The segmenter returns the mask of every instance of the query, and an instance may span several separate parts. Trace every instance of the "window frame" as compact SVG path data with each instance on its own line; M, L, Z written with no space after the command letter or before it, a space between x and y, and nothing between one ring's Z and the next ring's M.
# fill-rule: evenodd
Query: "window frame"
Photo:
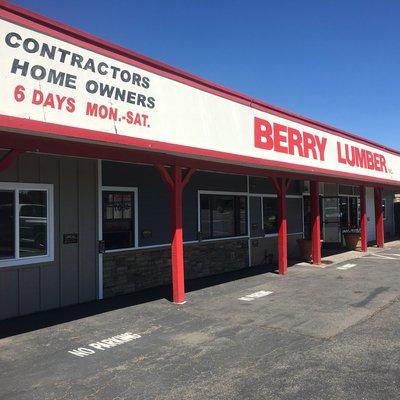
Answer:
M101 199L103 199L103 192L134 192L134 220L133 222L135 239L134 237L134 247L126 247L115 249L111 249L105 250L105 253L111 253L138 249L139 247L138 242L139 244L139 225L138 220L139 222L138 203L138 187L131 187L109 186L101 186ZM104 228L103 224L104 220L104 212L103 205L101 205L101 211L100 215L102 223L102 236L101 240L104 240Z
M265 234L264 218L264 211L263 206L264 198L278 198L277 194L250 194L250 196L257 196L261 197L261 212L262 226L262 230L264 233L264 235L259 238L268 238L277 237L279 234L279 225L277 233L273 233ZM294 195L290 195L286 194L286 199L293 198L302 200L301 201L301 209L302 217L301 215L302 227L302 231L298 232L293 232L287 233L287 236L292 235L303 235L304 237L305 232L304 209L304 194ZM278 214L278 209L277 211L277 216Z
M197 230L199 237L199 241L203 242L212 241L229 240L238 239L249 238L248 216L249 210L249 197L247 192L218 191L202 190L198 190L197 202L198 208ZM246 198L246 227L247 233L246 235L230 236L202 239L199 234L201 233L201 195L206 195L237 196L241 196Z
M203 242L212 241L227 240L248 238L251 239L257 239L277 237L279 233L264 234L263 198L278 198L277 194L257 193L244 192L222 191L202 190L198 190L197 200L198 204L198 209L197 230L199 234L201 231L201 212L200 195L203 194L228 195L240 196L244 196L248 199L246 200L247 214L247 235L223 237L224 238L199 239L197 240ZM250 197L261 197L261 214L262 230L263 234L262 236L250 237L250 216L249 201ZM294 235L301 235L304 237L305 228L304 225L304 199L303 194L287 194L285 199L292 198L300 199L302 204L302 215L301 219L302 223L302 231L296 232L287 233L287 236ZM193 243L198 241L192 241Z
M4 259L0 260L0 268L29 265L33 264L46 263L54 261L54 188L53 184L22 183L23 182L0 182L0 190L10 191L14 191L15 221L14 237L15 243L14 258ZM47 227L46 231L47 235L47 252L45 255L41 255L25 257L20 256L20 228L19 191L42 191L46 192L47 208Z

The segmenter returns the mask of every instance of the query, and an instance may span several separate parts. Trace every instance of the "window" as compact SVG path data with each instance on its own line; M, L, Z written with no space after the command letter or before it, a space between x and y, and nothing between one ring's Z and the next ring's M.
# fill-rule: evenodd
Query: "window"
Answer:
M360 214L359 216L360 202L359 197L353 196L340 196L340 224L342 230L346 230L350 229L351 230L359 228L359 224Z
M37 262L47 262L53 260L53 229L52 225L53 203L53 192L52 185L8 183L0 183L0 266L5 266L29 264Z
M360 217L359 213L360 207L360 201L359 197L349 197L349 225L350 229L358 229L359 227L359 221Z
M383 216L383 220L386 220L386 199L382 199L382 208Z
M219 194L210 194L200 194L200 230L203 239L210 239L230 237L241 236L247 235L247 197L239 195Z
M276 234L278 231L278 218L277 201L277 197L263 197L263 214L264 232L266 235L271 234Z
M137 199L137 188L103 188L103 237L106 250L124 249L137 247L137 209L136 205Z
M304 227L303 224L303 200L302 196L292 195L287 197L287 234L303 234Z

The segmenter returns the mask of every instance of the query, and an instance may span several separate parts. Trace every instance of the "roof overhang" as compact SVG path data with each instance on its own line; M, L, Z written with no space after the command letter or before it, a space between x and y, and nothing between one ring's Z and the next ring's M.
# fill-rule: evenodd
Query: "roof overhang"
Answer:
M200 164L206 169L221 169L286 175L349 182L367 182L374 185L400 186L400 155L397 151L343 131L272 106L156 61L5 2L0 2L0 43L2 91L0 95L0 130L12 133L13 143L19 136L25 145L35 141L36 150L44 151L45 144L67 141L70 147L86 149L91 145L98 150L109 148L109 154L123 151L140 159L163 158L191 164ZM4 133L0 141L1 147L12 148L11 136ZM95 158L107 158L102 151Z

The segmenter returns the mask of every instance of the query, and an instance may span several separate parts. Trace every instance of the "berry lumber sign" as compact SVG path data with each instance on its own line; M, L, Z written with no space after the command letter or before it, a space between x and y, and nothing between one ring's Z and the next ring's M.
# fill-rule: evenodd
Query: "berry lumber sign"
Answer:
M75 140L92 140L124 145L154 151L160 151L244 165L337 176L345 176L400 185L400 159L398 154L389 150L283 113L279 113L264 107L255 108L250 100L209 86L184 74L174 74L156 63L150 65L147 61L102 43L54 30L44 23L23 17L0 8L0 128L66 136L73 136Z

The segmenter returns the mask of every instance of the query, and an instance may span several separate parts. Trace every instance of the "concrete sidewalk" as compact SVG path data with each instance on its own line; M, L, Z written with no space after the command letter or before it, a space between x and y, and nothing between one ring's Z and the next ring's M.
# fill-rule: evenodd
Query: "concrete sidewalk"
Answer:
M321 267L337 264L342 262L355 259L360 258L364 256L373 254L387 250L399 248L400 250L400 240L395 240L385 243L384 249L373 246L368 247L367 254L360 251L347 250L343 249L342 251L322 257L322 263ZM293 264L297 266L306 266L310 264L306 262L294 262Z

